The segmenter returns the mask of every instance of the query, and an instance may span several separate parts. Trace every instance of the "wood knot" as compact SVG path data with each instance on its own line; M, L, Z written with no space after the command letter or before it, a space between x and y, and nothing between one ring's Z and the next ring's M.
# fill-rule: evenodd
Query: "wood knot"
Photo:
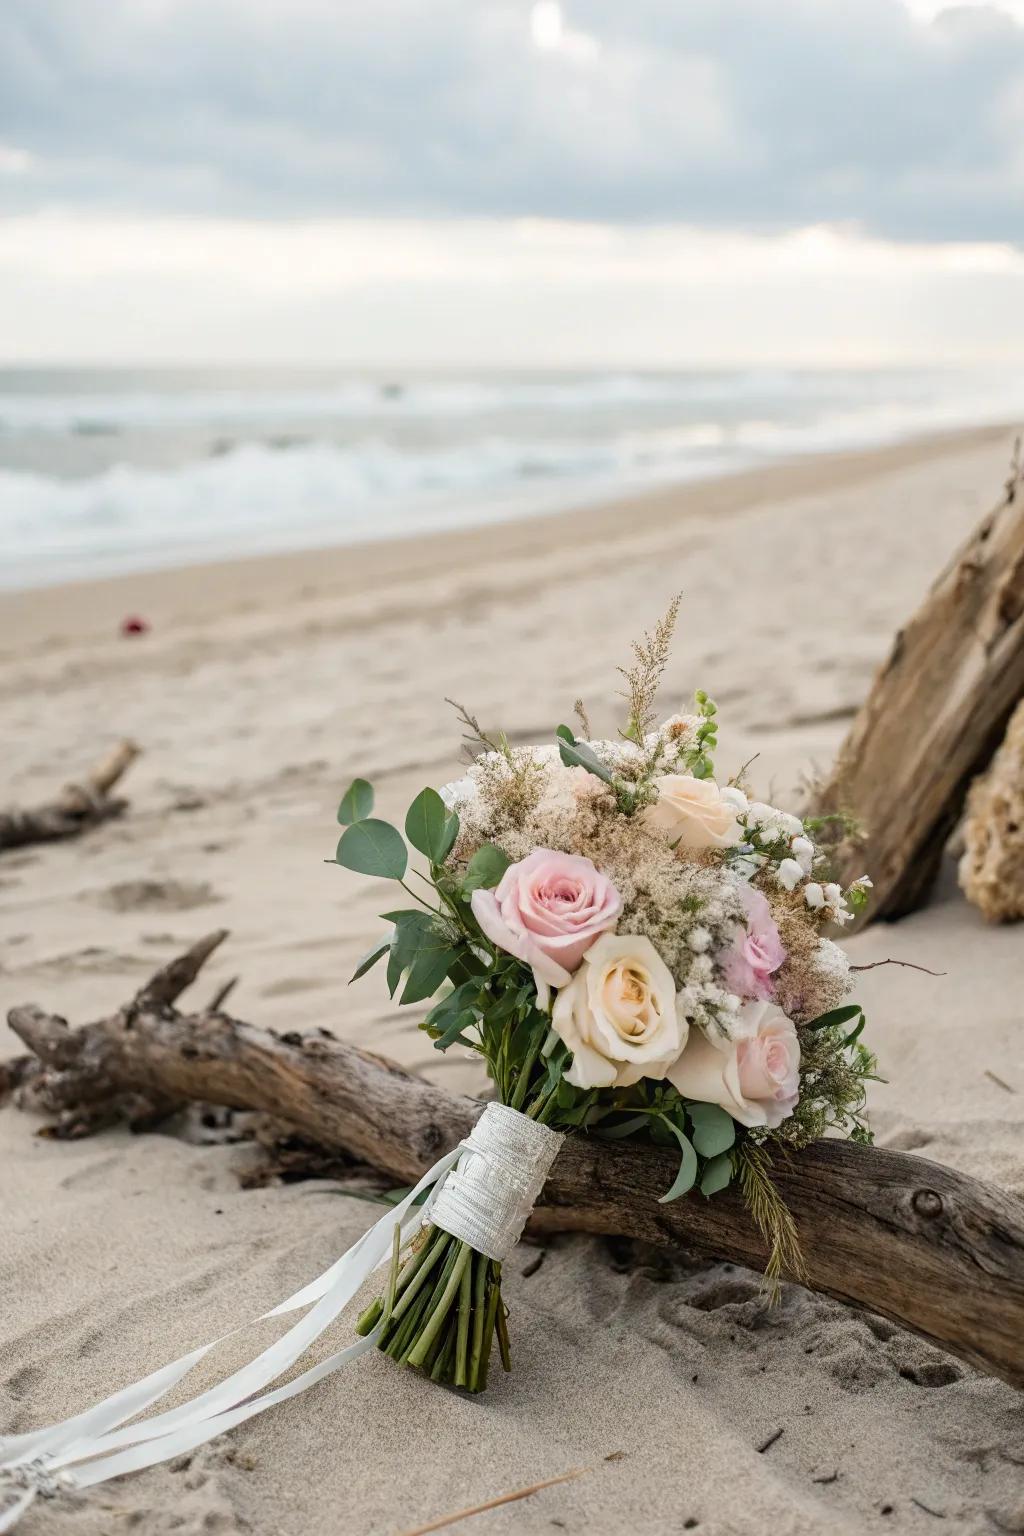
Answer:
M943 1203L939 1194L929 1189L920 1189L915 1192L912 1198L912 1205L915 1212L922 1217L933 1219L942 1214L943 1208Z

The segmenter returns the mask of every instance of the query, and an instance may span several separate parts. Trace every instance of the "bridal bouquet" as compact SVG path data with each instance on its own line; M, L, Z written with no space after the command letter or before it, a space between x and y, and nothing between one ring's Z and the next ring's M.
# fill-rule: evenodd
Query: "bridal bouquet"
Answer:
M773 1153L799 1148L833 1128L870 1141L861 1113L875 1061L859 1039L865 1021L859 1005L842 1003L850 987L848 960L824 932L847 923L867 898L865 878L844 890L829 878L815 823L751 798L743 769L724 783L715 774L716 704L698 691L694 711L656 723L654 704L676 618L676 603L623 670L628 716L616 739L595 739L582 703L546 744L515 746L456 705L473 751L466 776L440 790L424 789L409 808L404 833L373 815L373 789L357 779L340 802L338 864L395 882L407 899L383 915L391 928L359 966L353 980L384 960L390 995L427 1011L420 1025L441 1052L457 1046L480 1055L504 1114L488 1105L486 1132L446 1181L403 1260L396 1233L386 1291L360 1318L359 1330L397 1361L475 1393L484 1389L495 1335L504 1367L511 1365L500 1266L540 1190L563 1132L618 1139L636 1137L677 1148L680 1166L664 1202L695 1192L710 1199L735 1181L770 1248L769 1279L801 1270L796 1231L771 1179ZM425 862L411 874L406 839Z

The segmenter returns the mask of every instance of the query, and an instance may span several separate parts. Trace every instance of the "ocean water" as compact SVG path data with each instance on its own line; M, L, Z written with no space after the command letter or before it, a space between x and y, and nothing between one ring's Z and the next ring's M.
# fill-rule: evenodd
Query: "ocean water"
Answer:
M710 477L785 457L884 443L929 430L1024 419L1024 367L1014 372L946 370L802 371L747 369L661 373L449 374L282 370L86 370L0 369L0 586L20 587L204 559L375 539L553 511L646 486Z

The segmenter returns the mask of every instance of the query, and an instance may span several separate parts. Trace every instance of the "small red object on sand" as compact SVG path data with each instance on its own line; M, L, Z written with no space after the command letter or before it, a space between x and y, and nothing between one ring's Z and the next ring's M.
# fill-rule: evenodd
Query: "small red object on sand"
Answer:
M150 629L150 623L140 615L129 615L122 619L120 626L120 635L125 636L142 635L148 633Z

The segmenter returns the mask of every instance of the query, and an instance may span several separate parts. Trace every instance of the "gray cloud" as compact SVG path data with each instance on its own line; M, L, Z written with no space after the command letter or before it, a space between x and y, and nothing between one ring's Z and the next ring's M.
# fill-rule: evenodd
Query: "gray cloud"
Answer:
M422 214L530 215L601 221L682 221L722 227L777 229L818 221L848 221L896 239L1007 240L1024 244L1024 29L996 8L949 11L928 27L914 21L897 0L565 0L566 23L574 34L560 51L539 51L531 41L527 0L81 0L6 0L0 15L0 147L32 157L23 171L0 151L0 204L9 211L44 207L279 216Z

